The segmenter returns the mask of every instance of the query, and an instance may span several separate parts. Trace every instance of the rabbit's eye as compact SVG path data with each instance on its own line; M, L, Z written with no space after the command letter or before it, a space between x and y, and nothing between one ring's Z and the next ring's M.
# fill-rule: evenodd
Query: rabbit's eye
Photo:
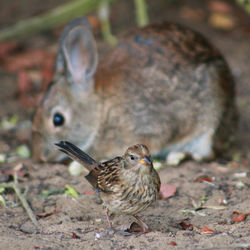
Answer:
M130 158L133 162L135 160L135 156L131 155L130 154Z
M59 113L55 113L53 117L53 123L55 127L62 126L64 124L65 120L64 116L63 115Z

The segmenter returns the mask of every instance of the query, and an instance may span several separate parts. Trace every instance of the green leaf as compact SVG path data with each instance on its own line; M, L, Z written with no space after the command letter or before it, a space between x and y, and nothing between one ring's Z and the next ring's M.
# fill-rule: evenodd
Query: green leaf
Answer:
M71 197L77 198L79 195L77 191L72 187L69 185L65 185L65 187L66 189L64 193L73 196Z
M187 209L183 209L185 210L181 210L179 211L183 214L189 214L193 215L206 216L206 214L201 212L196 211Z
M205 196L201 198L201 201L207 201L209 198Z
M1 194L0 196L0 203L2 203L4 207L6 207L6 203L4 198Z
M5 190L5 188L0 186L0 194L4 192Z
M240 159L241 155L241 153L237 152L236 152L232 155L232 159L235 161L238 161Z
M31 154L30 150L29 149L26 145L21 145L16 148L16 152L19 157L27 159L30 158Z
M63 194L65 191L65 189L57 189L55 190L43 190L41 194L42 197L47 197L52 195Z
M5 117L1 122L1 127L6 130L7 130L11 129L15 127L18 121L18 116L19 115L16 114L12 115L12 116L8 121Z
M0 163L4 163L6 160L6 155L2 153L0 155Z

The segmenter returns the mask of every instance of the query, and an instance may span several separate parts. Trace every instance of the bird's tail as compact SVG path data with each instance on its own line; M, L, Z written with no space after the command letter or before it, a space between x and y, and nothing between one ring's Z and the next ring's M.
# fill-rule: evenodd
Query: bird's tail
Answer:
M55 144L58 148L61 151L66 154L71 158L74 160L75 160L81 164L90 171L96 166L97 162L92 158L84 152L79 148L71 143L66 141L60 141L60 142Z

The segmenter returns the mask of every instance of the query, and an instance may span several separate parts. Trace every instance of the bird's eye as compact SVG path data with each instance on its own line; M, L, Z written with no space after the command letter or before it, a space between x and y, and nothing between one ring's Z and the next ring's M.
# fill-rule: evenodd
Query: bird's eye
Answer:
M135 160L135 157L132 155L130 155L130 159L133 160Z
M58 127L63 125L65 121L65 119L63 115L62 114L57 112L57 113L54 114L53 119L53 123L55 127Z

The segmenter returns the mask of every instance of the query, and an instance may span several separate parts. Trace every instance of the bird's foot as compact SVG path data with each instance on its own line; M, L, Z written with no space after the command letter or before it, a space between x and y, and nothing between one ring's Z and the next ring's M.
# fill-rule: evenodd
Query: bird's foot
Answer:
M139 216L135 215L134 216L137 220L138 221L140 226L141 226L142 231L140 232L145 233L151 232L150 231L150 230L146 223L144 222L143 221Z

